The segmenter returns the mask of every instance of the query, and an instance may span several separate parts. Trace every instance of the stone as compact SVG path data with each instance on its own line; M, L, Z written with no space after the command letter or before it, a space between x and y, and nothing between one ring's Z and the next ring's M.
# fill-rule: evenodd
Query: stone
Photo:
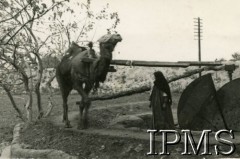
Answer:
M105 145L102 145L99 150L104 150L105 149Z
M139 144L134 150L137 152L143 151L143 145L141 144Z
M117 118L113 119L113 121L109 124L112 126L118 125L122 125L126 128L133 127L140 127L144 124L144 120L139 117L138 117L134 115L124 115L122 116L118 116Z
M10 148L8 148L10 144L11 143L5 142L4 142L0 144L0 155L4 155L3 156L5 155L6 157L5 153L6 154L7 151L8 153L8 149ZM3 152L4 154L2 154Z
M124 154L132 152L134 149L135 148L131 145L127 147L123 153Z

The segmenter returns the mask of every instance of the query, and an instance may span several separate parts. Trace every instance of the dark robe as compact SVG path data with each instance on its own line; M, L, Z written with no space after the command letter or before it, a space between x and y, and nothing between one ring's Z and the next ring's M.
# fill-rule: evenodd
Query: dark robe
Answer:
M152 109L152 129L158 130L161 129L174 129L174 122L171 107L171 95L170 90L168 85L163 88L157 84L155 83L152 90L150 98L150 106ZM166 96L163 95L165 94Z

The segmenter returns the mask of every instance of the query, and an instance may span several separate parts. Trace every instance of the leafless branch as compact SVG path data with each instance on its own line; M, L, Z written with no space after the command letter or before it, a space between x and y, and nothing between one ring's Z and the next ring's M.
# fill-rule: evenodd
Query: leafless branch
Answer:
M70 48L71 43L71 39L69 29L70 28L66 27L66 32L68 40L69 46Z
M86 27L86 23L88 18L88 15L85 20L84 24L76 40L77 43L79 39L82 34L85 27Z
M11 39L7 39L9 40L4 44L8 44L21 30L28 24L34 21L35 20L39 19L45 15L51 10L57 6L58 5L68 0L62 0L64 1L57 2L57 3L53 5L44 12L45 13L40 14L37 16L30 19L26 22L14 33L12 37L9 38Z
M8 87L0 81L0 87L1 85L7 94L12 104L14 109L17 111L18 115L18 117L24 121L25 121L24 116L23 118L23 114L19 108L18 108L16 103Z
M200 73L204 71L214 70L215 71L223 70L224 68L224 66L206 66L208 67L204 67L197 69L193 69L195 70L188 71L183 74L178 76L170 77L171 78L167 81L170 82L168 83L176 81L183 78L188 77L195 74Z
M3 23L15 18L24 10L29 6L27 5L25 6L21 9L21 10L11 17L3 20L1 21L0 22L1 23Z
M15 45L13 53L13 63L17 62L16 61L16 54L18 46L19 45Z
M38 48L38 52L37 50L38 53L40 49L45 45L47 41L50 37L56 35L54 34L51 35L50 34Z

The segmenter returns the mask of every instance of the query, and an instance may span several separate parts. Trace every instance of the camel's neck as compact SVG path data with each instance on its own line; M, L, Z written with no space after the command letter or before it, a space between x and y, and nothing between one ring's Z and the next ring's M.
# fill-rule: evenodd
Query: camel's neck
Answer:
M112 53L114 49L115 45L110 43L102 43L104 44L100 44L100 54L101 58L103 58L107 59L112 60Z
M99 82L104 82L106 78L109 68L111 61L111 59L109 58L100 57L100 59L99 59L95 72L96 70L95 75L95 80Z
M103 57L102 55L99 59L98 70L99 74L106 74L106 71L108 71L112 58L112 54L106 55L105 53Z
M112 53L114 46L115 45L109 44L100 44L100 57L97 68L97 72L96 74L97 80L101 81L99 82L104 82L105 80L109 69L110 63L112 59Z

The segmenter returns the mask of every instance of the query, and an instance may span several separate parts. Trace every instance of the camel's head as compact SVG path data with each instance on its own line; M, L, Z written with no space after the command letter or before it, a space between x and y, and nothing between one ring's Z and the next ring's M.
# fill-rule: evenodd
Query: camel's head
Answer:
M117 43L122 41L122 36L121 38L120 34L107 34L103 36L97 41L99 42L101 47L105 47L104 48L109 50L111 53L115 47Z
M95 76L96 76L95 87L96 89L99 85L99 82L103 82L107 79L106 78L109 68L110 63L112 59L112 52L118 42L122 41L122 39L120 35L118 34L109 34L102 36L98 41L100 44L100 57L101 55L99 62L98 61L98 66L96 70Z
M105 34L107 35L103 35L98 41L100 43L115 43L123 41L122 40L122 36L121 38L120 34Z

